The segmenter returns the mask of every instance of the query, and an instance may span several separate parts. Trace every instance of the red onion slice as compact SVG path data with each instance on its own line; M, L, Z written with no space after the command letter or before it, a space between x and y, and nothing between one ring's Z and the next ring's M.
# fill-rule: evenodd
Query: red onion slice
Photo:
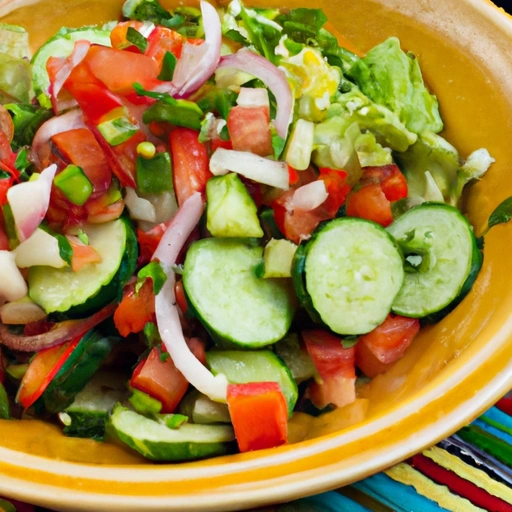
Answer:
M36 230L44 218L48 209L53 179L57 170L57 166L53 163L40 174L39 179L18 184L10 188L7 193L7 198L11 208L19 240L22 242L28 239Z
M229 150L222 148L218 148L212 156L210 160L210 171L216 176L225 174L229 171L235 172L257 182L285 190L289 189L289 173L287 163L268 159L249 152Z
M73 99L66 101L59 100L58 96L65 82L75 67L82 62L89 50L91 43L86 40L80 40L75 43L73 51L69 57L65 59L64 63L60 70L56 73L54 81L51 88L51 99L54 112L57 114L63 110L77 105L76 101Z
M187 97L200 88L213 74L218 64L220 59L222 40L222 34L220 18L215 8L209 3L204 0L201 0L202 21L205 33L205 42L200 45L193 45L187 42L184 44L181 56L177 63L172 82L161 84L153 90L160 92L167 92L174 96L183 97Z
M214 376L195 356L190 350L183 335L174 291L175 283L175 275L172 267L175 263L178 255L190 234L199 221L204 209L204 203L199 193L194 193L181 206L165 232L152 258L158 259L167 275L167 279L161 291L156 297L156 315L159 332L165 347L177 368L194 387L214 400L219 401L225 401L227 392L227 381L224 375Z
M32 155L35 163L38 168L41 168L41 162L45 159L45 155L42 154L42 150L45 145L47 145L53 136L59 133L79 128L86 128L86 126L83 119L81 110L76 109L59 116L51 118L42 125L35 134L32 145Z
M323 180L318 180L302 186L295 191L291 203L292 209L306 212L314 209L321 205L329 197Z
M277 105L277 110L276 117L274 122L278 135L285 139L287 138L288 128L292 118L294 102L290 86L283 71L279 69L273 64L265 58L245 48L232 55L223 56L218 67L221 68L227 68L231 67L250 74L261 80L273 94L276 99Z
M85 319L64 321L55 325L52 330L42 334L31 336L18 335L11 333L3 323L0 323L0 343L13 350L29 352L38 351L63 343L71 339L81 336L91 329L105 320L113 314L117 306L116 304L110 304L90 317Z

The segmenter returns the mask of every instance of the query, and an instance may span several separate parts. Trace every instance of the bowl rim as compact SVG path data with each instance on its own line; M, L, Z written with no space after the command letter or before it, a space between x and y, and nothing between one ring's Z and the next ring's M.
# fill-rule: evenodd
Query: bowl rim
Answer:
M182 466L163 467L155 466L100 466L52 460L0 447L0 493L53 508L65 505L67 510L84 510L83 504L113 510L207 510L229 510L280 502L323 491L353 482L371 473L382 470L439 441L476 417L512 388L512 357L507 363L500 365L501 370L468 400L460 403L445 416L415 432L398 447L390 450L385 446L375 452L375 456L367 460L348 473L345 467L331 463L323 472L308 476L312 470L298 473L300 482L283 476L257 481L255 488L225 489L213 494L164 494L157 496L119 495L106 492L82 491L57 484L42 483L44 478L27 487L27 479L15 476L14 468L41 472L59 481L57 477L63 474L77 479L94 480L104 477L108 482L114 476L129 485L132 479L155 484L177 482L188 475L197 478L210 477L215 469L215 465L205 465L201 468ZM439 385L427 387L425 391L405 402L397 409L375 420L369 425L349 429L293 446L293 450L282 452L270 451L260 456L216 466L219 473L225 474L228 466L232 473L295 462L311 455L320 453L342 444L342 439L361 437L362 431L387 429L400 413L409 414L406 410L413 404L418 412L436 401L443 392L462 383L475 372L482 369L483 362L491 360L495 348L504 346L507 340L512 340L512 313L498 331L471 359L471 365L460 368ZM512 17L488 0L465 0L469 4L512 37ZM262 497L262 487L266 491Z

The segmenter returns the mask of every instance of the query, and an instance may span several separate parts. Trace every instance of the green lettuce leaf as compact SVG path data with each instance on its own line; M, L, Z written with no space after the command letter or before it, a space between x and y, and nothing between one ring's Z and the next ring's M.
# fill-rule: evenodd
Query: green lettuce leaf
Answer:
M364 58L353 59L352 65L345 70L348 76L354 80L362 91L372 100L379 104L387 107L396 114L409 131L419 134L425 131L440 132L443 128L443 123L440 116L437 98L428 92L425 86L418 60L412 53L406 53L401 50L399 41L396 37L392 37L370 50Z
M5 53L0 53L0 104L13 103L29 103L31 96L31 74L29 62L26 60L13 57Z
M29 58L31 55L29 47L29 41L28 34L24 28L19 26L6 24L0 24L0 53L3 53L17 59Z
M31 145L35 134L39 127L47 120L53 116L53 111L45 108L38 108L32 105L16 104L13 103L4 105L12 116L15 130L12 146L15 151L21 147Z

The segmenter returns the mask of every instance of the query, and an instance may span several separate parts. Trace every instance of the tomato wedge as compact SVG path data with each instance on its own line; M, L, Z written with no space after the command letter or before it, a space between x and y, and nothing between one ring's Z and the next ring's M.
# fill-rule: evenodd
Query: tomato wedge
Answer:
M274 382L255 382L244 384L228 384L227 401L238 445L241 452L251 451L276 447L286 443L288 430L287 419L288 414L286 401L278 383Z
M269 107L265 106L259 107L244 107L236 106L231 109L228 115L227 124L232 144L234 150L250 152L262 156L267 156L273 153L270 126L270 116Z
M313 382L308 389L308 395L315 406L321 409L330 404L342 407L351 403L355 400L355 353L354 348L343 348L341 338L322 330L308 330L301 333L309 354L322 381L321 383Z
M184 43L187 39L177 32L165 27L157 26L153 30L148 37L148 46L144 54L158 63L160 68L166 53L169 52L173 54L176 58L180 58Z
M147 279L136 294L134 287L128 287L126 290L122 300L114 314L114 323L121 336L125 337L132 333L137 333L143 330L146 323L154 320L155 310L155 297L153 291L153 285L151 279Z
M77 272L85 266L89 264L98 263L102 261L100 256L94 247L82 243L75 237L67 237L69 241L73 251L72 260L72 271Z
M389 225L393 222L393 218L390 201L386 197L379 184L369 184L350 194L347 199L346 212L348 216L361 218L373 221L385 227Z
M361 180L362 184L376 183L380 184L385 196L388 201L393 202L407 197L408 191L407 182L405 177L400 170L395 164L390 164L383 166L367 167L363 168L363 172Z
M101 148L93 134L88 128L78 128L57 134L52 137L52 142L56 145L60 152L69 162L82 168L85 174L89 179L93 185L94 193L101 193L107 190L110 186L112 178L112 173Z
M60 345L43 350L37 353L28 368L21 382L16 399L25 409L31 406L43 393L79 342L81 338L77 338Z
M367 376L372 378L381 373L386 372L389 366L401 358L419 331L420 329L420 323L418 319L403 317L398 315L390 314L382 324L368 334L359 337L356 347L356 364Z
M181 205L195 192L200 192L204 194L207 181L212 175L209 169L209 159L207 150L205 145L198 141L199 132L188 128L179 127L172 131L170 135L170 142L173 164L173 172L174 188L176 192L178 204Z

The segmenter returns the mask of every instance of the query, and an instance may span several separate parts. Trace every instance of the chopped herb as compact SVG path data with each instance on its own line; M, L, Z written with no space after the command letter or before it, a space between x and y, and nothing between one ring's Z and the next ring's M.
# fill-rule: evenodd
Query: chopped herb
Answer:
M162 63L161 73L158 75L158 79L162 81L172 81L177 61L175 55L168 51L167 51L164 56Z
M136 287L136 292L138 292L146 279L148 278L152 279L153 285L153 290L155 295L158 295L166 281L167 277L159 262L153 261L147 265L140 270L137 275L138 281Z
M147 40L142 34L132 27L128 27L126 37L127 40L135 46L143 53L146 51L148 44Z

